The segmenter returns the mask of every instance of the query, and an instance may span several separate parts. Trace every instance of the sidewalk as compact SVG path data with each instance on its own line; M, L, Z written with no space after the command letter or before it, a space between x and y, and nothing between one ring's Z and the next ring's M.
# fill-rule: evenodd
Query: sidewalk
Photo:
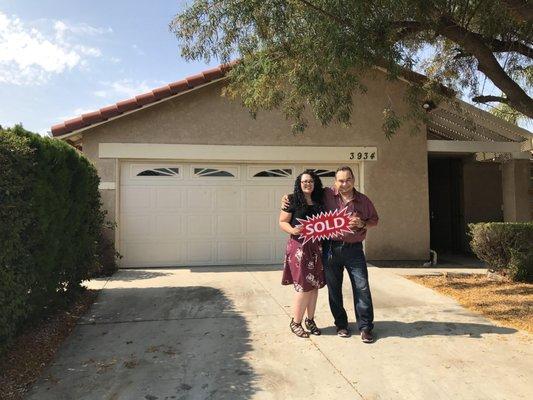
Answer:
M206 267L187 269L121 270L107 282L97 281L90 284L105 286L91 312L82 320L28 396L34 400L61 399L344 399L529 399L533 391L533 336L512 329L494 326L484 318L466 310L453 301L385 269L370 268L370 277L375 309L377 342L370 345L362 343L357 334L346 340L336 337L327 303L327 288L320 291L316 321L323 329L323 336L302 339L294 336L288 327L293 288L280 286L281 270L273 267ZM345 280L346 305L353 323L353 306L349 293L349 281Z

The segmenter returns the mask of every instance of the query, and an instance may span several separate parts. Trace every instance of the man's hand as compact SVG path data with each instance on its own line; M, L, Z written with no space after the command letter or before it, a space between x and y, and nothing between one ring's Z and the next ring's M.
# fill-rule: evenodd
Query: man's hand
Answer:
M361 229L365 227L366 225L366 224L361 218L357 216L352 216L354 217L350 217L350 220L348 226L351 229L358 228L356 229Z
M288 195L286 193L281 199L281 210L286 209L288 208L290 204Z

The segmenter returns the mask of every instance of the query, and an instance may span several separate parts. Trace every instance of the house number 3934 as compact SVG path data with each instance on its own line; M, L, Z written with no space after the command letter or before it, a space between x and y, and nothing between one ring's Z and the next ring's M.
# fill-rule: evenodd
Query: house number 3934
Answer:
M375 160L376 158L376 152L372 151L374 152L350 152L349 155L349 159L352 160Z

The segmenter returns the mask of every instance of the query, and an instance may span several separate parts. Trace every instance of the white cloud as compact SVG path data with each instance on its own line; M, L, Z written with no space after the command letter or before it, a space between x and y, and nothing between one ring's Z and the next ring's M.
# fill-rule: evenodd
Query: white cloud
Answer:
M110 27L106 28L94 27L89 25L85 23L72 24L61 21L56 21L54 24L54 28L56 32L56 38L63 39L67 33L83 36L95 36L104 34L109 33L113 33L113 31Z
M78 34L93 35L98 33L100 28L94 28L84 24L73 26L61 21L56 21L53 26L55 34L48 34L24 23L18 17L10 17L0 11L0 83L9 83L19 85L29 85L45 83L52 76L85 65L87 57L101 57L101 49L77 43L72 43L73 37L69 35L69 41L65 40L67 32L74 32Z
M145 53L138 45L134 44L130 46L132 47L132 49L138 54L136 55L144 56L145 54Z
M99 57L103 54L102 53L100 49L94 47L90 47L82 45L75 45L74 48L76 50L80 53L91 57Z

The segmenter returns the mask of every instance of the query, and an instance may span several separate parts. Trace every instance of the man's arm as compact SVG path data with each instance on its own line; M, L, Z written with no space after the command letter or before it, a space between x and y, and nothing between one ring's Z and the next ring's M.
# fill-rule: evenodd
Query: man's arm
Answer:
M281 207L279 207L283 210L288 209L290 205L290 202L288 194L284 194L281 199L280 203Z
M369 198L368 200L368 206L369 216L370 217L365 220L365 227L373 227L377 225L378 224L379 218L376 210L373 204Z

